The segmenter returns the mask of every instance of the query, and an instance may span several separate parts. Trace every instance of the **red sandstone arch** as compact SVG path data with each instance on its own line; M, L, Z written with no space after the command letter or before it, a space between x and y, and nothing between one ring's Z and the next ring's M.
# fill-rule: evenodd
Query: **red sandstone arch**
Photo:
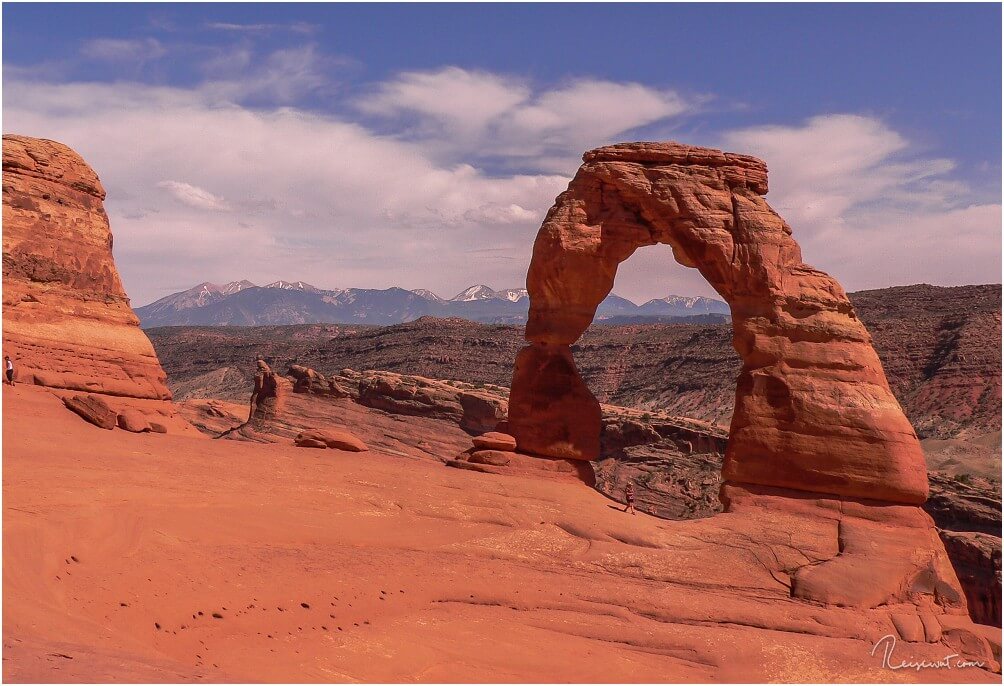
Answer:
M526 282L531 302L525 338L531 343L517 357L510 400L510 428L522 452L555 457L592 460L599 454L599 405L576 371L570 348L592 321L597 306L612 288L617 267L639 247L661 243L670 245L677 261L700 272L732 308L735 347L742 360L723 474L723 481L919 505L927 499L927 470L916 434L892 393L868 333L836 280L804 263L789 226L766 204L767 170L763 162L753 157L671 143L638 143L609 146L585 153L583 165L547 215L536 239Z

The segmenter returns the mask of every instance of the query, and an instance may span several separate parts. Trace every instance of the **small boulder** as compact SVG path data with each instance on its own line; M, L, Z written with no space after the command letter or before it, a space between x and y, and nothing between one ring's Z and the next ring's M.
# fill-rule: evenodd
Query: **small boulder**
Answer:
M333 449L355 452L368 451L368 446L358 438L349 432L340 430L321 430L315 429L300 433L295 439L295 445L302 447L322 447L322 446Z
M139 433L151 431L151 426L143 413L133 409L127 409L118 415L117 424L121 429L131 432Z
M301 434L295 440L295 446L301 447L327 449L327 445L324 441L314 438L306 437Z
M479 464L483 464L495 466L505 466L509 464L512 458L513 454L509 452L497 450L477 450L469 454L468 462Z
M95 395L87 394L68 397L63 399L64 405L69 409L87 421L103 429L112 430L117 426L117 413L101 398Z
M167 427L162 423L150 421L149 426L150 424L150 430L155 433L160 433L164 434L168 433Z
M493 450L507 452L514 452L516 448L516 440L512 435L494 431L485 433L472 439L475 449L480 450Z

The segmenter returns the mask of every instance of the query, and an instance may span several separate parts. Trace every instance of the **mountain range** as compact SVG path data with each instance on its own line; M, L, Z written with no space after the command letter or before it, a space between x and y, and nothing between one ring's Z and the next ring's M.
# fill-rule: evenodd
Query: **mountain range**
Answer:
M278 281L261 286L242 280L220 285L206 282L135 309L143 328L184 325L248 326L323 323L346 323L388 325L412 321L423 316L456 317L484 323L520 324L526 321L529 305L527 290L515 288L496 290L484 285L471 286L452 298L445 299L426 289L408 290L396 287L384 289L362 289L356 288L325 290L301 281ZM596 320L620 323L655 318L662 321L699 316L703 322L724 321L729 315L728 305L722 301L703 297L669 296L639 304L611 293L598 307Z

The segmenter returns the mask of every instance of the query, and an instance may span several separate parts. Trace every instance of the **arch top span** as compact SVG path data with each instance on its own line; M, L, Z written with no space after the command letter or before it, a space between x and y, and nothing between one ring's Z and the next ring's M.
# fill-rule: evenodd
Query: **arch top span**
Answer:
M618 265L641 246L668 243L678 263L697 269L731 307L735 347L742 360L723 476L728 482L906 503L922 503L927 497L926 467L917 437L892 393L869 336L836 279L805 264L790 227L767 205L767 167L755 157L672 143L628 143L585 152L581 168L548 213L537 236L527 277L531 305L525 336L530 343L517 360L510 403L510 427L523 451L548 456L593 459L599 455L599 408L578 377L569 348L590 325L598 305L611 291Z

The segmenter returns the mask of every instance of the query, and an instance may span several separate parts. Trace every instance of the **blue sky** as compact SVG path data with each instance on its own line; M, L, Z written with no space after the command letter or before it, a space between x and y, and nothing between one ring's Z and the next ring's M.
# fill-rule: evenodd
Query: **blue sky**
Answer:
M4 131L61 139L83 154L105 182L120 271L138 305L200 281L303 279L324 287L427 287L448 296L474 282L503 288L522 284L534 231L585 149L620 140L671 139L758 154L771 167L771 203L793 227L807 261L832 273L851 289L926 281L945 284L1000 281L1001 13L1000 5L337 5L7 4L3 6ZM668 293L711 294L697 274L674 265L668 252L651 247L625 263L614 290L638 301Z

